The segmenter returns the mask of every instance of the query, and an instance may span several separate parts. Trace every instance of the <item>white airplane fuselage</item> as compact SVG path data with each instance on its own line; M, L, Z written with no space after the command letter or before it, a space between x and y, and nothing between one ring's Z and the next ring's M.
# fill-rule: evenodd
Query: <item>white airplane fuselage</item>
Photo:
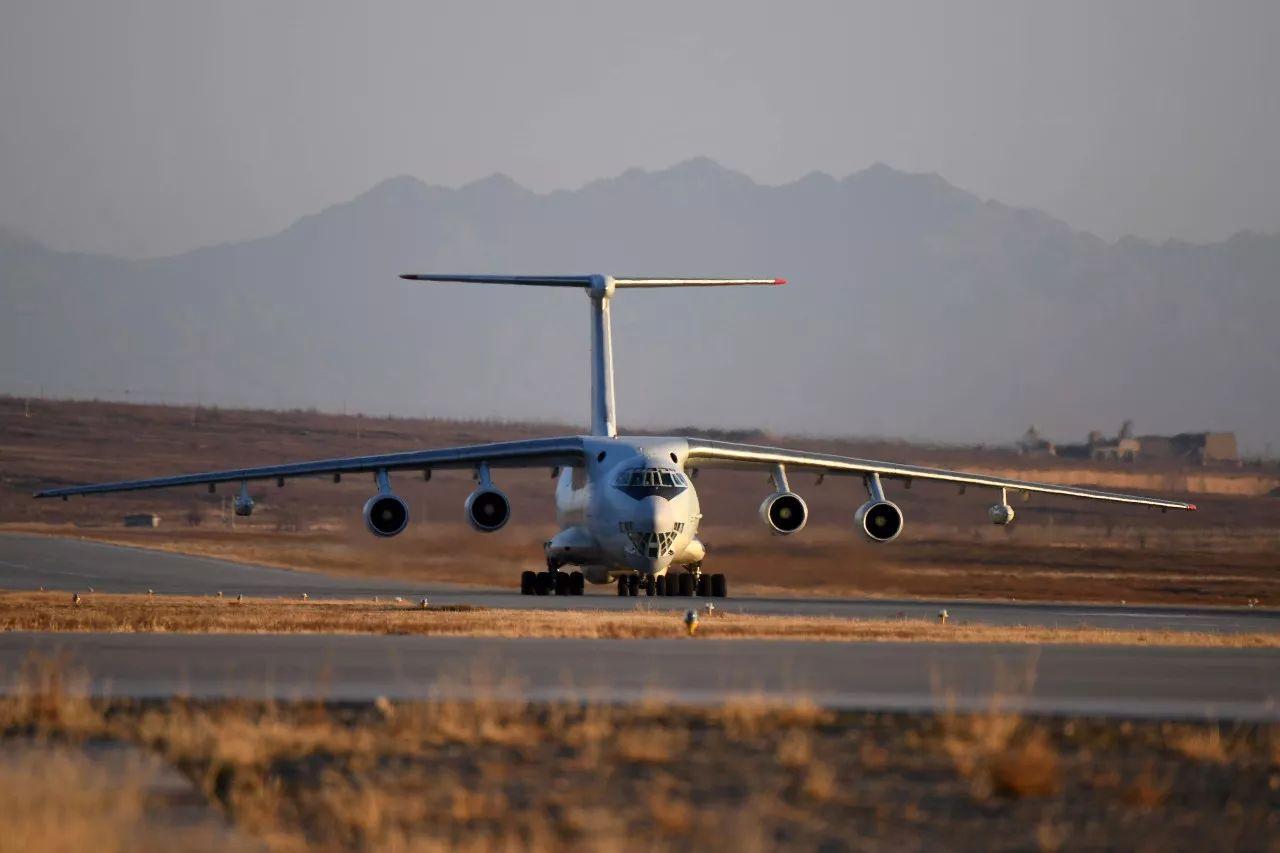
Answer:
M696 565L705 557L705 548L696 535L702 515L694 484L683 469L688 443L681 439L648 437L586 437L585 467L562 469L556 488L557 519L562 530L544 545L549 562L582 566L587 581L605 583L620 575L663 576L673 564Z

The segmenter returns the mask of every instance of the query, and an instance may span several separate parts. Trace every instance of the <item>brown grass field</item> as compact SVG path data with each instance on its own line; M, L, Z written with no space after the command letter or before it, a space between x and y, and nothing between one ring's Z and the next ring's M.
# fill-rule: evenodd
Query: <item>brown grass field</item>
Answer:
M962 496L937 485L891 486L908 519L904 535L889 546L866 543L852 531L851 514L864 499L857 479L829 477L820 487L798 476L793 483L810 504L812 520L803 532L790 538L771 537L754 513L769 489L765 475L707 471L696 481L705 514L702 530L709 547L708 570L728 573L732 593L977 598L1280 605L1280 471L1273 467L1206 469L1025 459L1009 452L979 448L931 448L884 441L844 441L748 435L731 437L859 456L988 471L1187 497L1201 507L1197 513L1168 513L1042 497L1016 504L1020 519L1009 528L995 528L984 520L992 495L975 489ZM539 566L542 541L555 529L551 480L544 470L500 472L499 483L514 501L514 522L496 534L476 534L462 522L462 501L473 486L465 472L438 472L430 483L406 474L395 478L397 490L410 502L414 523L394 540L376 540L364 531L358 512L373 486L359 478L290 481L283 490L264 483L252 487L261 509L246 523L227 526L222 495L195 488L59 501L31 501L37 487L573 432L574 426L478 423L283 412L243 411L0 398L0 528L70 535L321 572L513 587L520 570ZM153 511L164 518L158 530L126 530L119 526L123 513Z
M32 661L0 702L0 811L6 822L0 848L30 850L227 849L228 842L164 834L150 825L134 779L111 778L113 797L76 752L79 744L113 742L141 745L181 770L231 824L241 842L274 850L483 850L906 849L1055 850L1063 849L1272 850L1280 833L1280 729L1270 724L1227 724L1023 717L993 706L988 713L921 715L828 712L799 699L784 706L743 698L718 706L536 704L488 698L456 701L355 704L89 700L58 661ZM56 761L13 761L14 750L35 743L57 751Z
M263 633L336 633L576 638L661 638L687 635L681 613L648 610L640 603L633 611L488 609L463 605L421 607L412 602L329 600L285 601L275 599L79 594L77 604L68 593L7 593L0 593L0 631ZM1201 633L1167 630L1115 630L1084 627L1066 628L943 624L916 619L866 620L829 617L766 616L728 613L722 602L719 611L701 613L694 638L809 640L856 642L918 642L1139 645L1280 648L1280 635L1264 633L1242 634Z

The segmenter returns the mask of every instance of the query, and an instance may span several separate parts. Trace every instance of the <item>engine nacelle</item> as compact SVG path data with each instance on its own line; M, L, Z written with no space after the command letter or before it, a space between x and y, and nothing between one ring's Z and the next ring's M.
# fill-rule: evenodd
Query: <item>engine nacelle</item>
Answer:
M235 515L241 517L250 517L255 507L255 503L253 499L246 494L236 496L233 500L233 510Z
M791 535L803 529L807 522L807 506L799 495L789 492L776 492L765 498L759 509L760 517L776 535Z
M988 509L988 513L990 520L993 524L1002 526L1010 524L1014 521L1016 513L1013 507L1007 504L995 504Z
M892 541L901 533L904 521L902 512L896 505L887 500L872 500L859 507L854 520L869 539L876 542L885 542Z
M363 513L366 525L370 532L381 537L392 537L402 532L407 525L409 518L408 507L404 500L388 492L383 492L369 499L364 506Z
M474 529L483 532L494 532L504 527L510 517L510 502L503 492L495 488L478 488L469 495L465 503L466 519Z

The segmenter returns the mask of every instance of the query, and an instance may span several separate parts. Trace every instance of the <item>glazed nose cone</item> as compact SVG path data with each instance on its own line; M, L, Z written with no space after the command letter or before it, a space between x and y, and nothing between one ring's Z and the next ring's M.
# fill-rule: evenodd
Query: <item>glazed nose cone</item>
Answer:
M632 517L634 529L652 535L647 538L645 548L641 549L636 561L636 567L647 573L660 574L669 566L672 558L671 546L677 514L668 500L655 496L649 496L638 502Z

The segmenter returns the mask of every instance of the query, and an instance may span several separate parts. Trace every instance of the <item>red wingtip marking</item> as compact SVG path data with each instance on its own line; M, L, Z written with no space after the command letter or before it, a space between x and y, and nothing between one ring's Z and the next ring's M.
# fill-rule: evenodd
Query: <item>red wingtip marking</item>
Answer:
M1198 507L1194 504L1189 504L1187 508L1190 511L1196 511Z
M781 285L785 285L788 283L786 278L775 278L773 284L776 286Z

